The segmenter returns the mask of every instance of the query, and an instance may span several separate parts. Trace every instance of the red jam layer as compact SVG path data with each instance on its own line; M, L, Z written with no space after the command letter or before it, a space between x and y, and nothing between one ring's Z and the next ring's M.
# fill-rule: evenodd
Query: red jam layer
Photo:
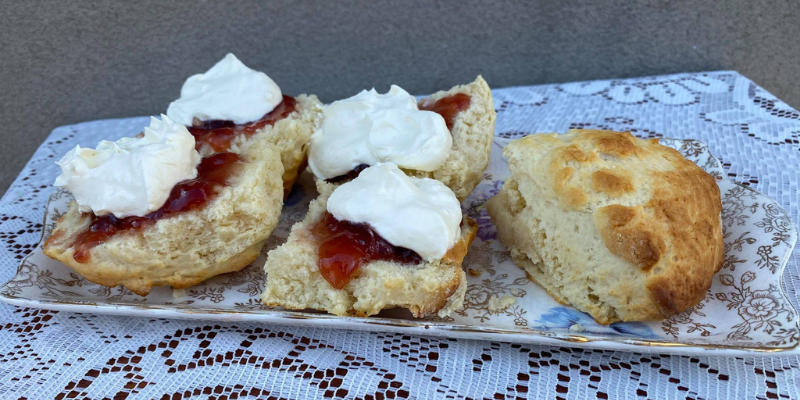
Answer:
M434 102L427 101L420 104L418 109L436 112L443 117L449 130L452 130L455 118L459 113L468 109L471 103L471 96L463 93L458 93L442 98Z
M417 264L422 262L421 257L414 251L406 248L394 246L383 238L366 223L357 223L337 220L332 214L325 212L322 218L312 229L312 234L319 240L319 254L318 267L320 272L332 287L339 289L344 288L350 281L353 273L362 265L371 261L381 260L392 261L408 264Z
M223 152L229 149L232 141L240 135L251 136L264 127L268 125L272 125L288 116L296 110L296 101L292 96L283 95L283 100L270 112L257 121L245 124L237 125L231 121L219 120L203 121L201 125L188 128L191 134L195 137L196 143L196 149L200 150L203 144L208 144L215 152Z
M72 246L76 249L73 258L80 263L87 263L90 259L90 249L105 242L110 238L117 234L136 231L142 228L153 224L160 219L184 212L200 208L206 205L219 192L220 188L226 185L229 177L235 173L241 164L239 156L233 153L224 152L211 155L202 159L198 166L198 173L195 179L182 181L174 186L166 202L161 208L142 217L134 216L118 218L111 214L103 216L97 216L91 213L92 221L88 230L77 237Z

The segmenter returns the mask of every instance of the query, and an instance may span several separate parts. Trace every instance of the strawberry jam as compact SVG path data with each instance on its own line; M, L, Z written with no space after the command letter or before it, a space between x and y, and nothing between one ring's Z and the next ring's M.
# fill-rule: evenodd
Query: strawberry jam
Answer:
M97 216L91 213L92 221L88 230L78 236L73 245L75 251L73 258L81 264L90 261L90 249L105 242L111 237L120 233L134 232L157 221L162 218L203 207L212 199L227 182L230 176L236 172L241 164L238 154L224 152L216 154L203 158L197 167L198 173L195 179L182 181L174 186L168 198L162 207L144 216L130 216L123 218L117 218L112 214Z
M415 251L406 248L394 246L384 239L366 223L356 223L338 220L331 214L326 211L320 221L312 228L312 234L319 242L319 252L318 267L320 272L333 288L342 289L348 284L354 272L362 265L368 262L379 260L393 261L408 264L417 264L423 261Z
M258 120L253 122L238 125L231 121L219 120L204 121L197 125L188 128L191 134L195 137L196 143L196 147L199 151L203 144L208 144L215 152L223 152L229 149L232 141L240 135L251 136L264 127L268 125L272 125L288 116L296 110L296 101L292 96L283 95L283 100L271 111Z
M430 100L425 101L419 104L419 109L436 112L444 118L448 129L452 130L455 118L459 113L468 109L471 102L471 96L463 93L457 93L452 95L442 98L434 102Z

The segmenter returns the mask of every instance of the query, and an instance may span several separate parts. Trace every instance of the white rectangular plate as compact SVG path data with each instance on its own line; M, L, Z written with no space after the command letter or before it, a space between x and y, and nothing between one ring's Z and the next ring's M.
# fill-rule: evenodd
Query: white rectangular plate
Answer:
M20 264L16 275L0 289L0 300L20 306L79 312L170 318L186 318L225 321L254 321L266 323L315 326L440 336L645 352L715 355L741 355L798 354L798 316L781 289L780 277L796 241L797 233L787 213L776 202L757 192L724 179L719 161L711 155L705 143L689 140L661 139L662 143L676 149L717 178L723 198L725 261L705 299L698 305L675 317L660 322L598 324L588 315L557 303L540 287L528 280L524 272L513 264L485 210L484 202L498 192L509 171L499 152L506 141L498 137L492 150L492 159L483 180L463 205L465 212L479 223L479 233L464 262L469 284L464 307L448 318L411 319L409 314L393 311L372 318L339 317L321 313L288 311L262 305L259 299L266 277L262 269L267 252L285 241L292 224L304 218L308 202L317 194L307 173L288 197L278 226L256 262L241 271L219 276L176 295L168 288L156 288L144 298L121 287L108 288L90 282L63 264L43 255L41 244ZM65 191L56 191L50 198L44 221L44 237L48 237L58 218L67 208L70 198Z

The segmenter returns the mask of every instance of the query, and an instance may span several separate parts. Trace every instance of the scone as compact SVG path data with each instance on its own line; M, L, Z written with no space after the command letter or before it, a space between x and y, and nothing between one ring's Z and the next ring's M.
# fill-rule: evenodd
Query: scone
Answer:
M565 134L536 134L511 142L502 153L508 160L511 174L498 195L487 202L487 209L498 230L499 238L511 252L514 262L558 301L588 313L599 322L658 320L680 313L703 299L723 261L720 192L714 178L674 150L661 145L655 140L639 140L629 133L589 130L572 130Z
M445 183L462 202L480 181L488 164L496 117L490 88L480 75L474 82L437 93L417 103L415 98L394 84L386 94L379 94L374 90L364 91L350 98L337 101L325 107L323 122L310 140L309 167L318 179L338 184L350 180L367 167L382 162L394 162L409 175L436 179Z
M208 71L188 78L182 88L180 98L169 105L167 116L187 126L196 139L197 149L203 157L223 150L240 154L246 152L255 142L266 141L276 146L279 151L284 170L283 176L284 188L286 196L306 165L308 139L321 122L321 104L315 95L301 95L294 97L283 94L278 86L266 74L250 69L233 55L229 53Z
M466 277L460 265L477 231L476 223L462 215L457 199L447 187L436 180L409 178L393 164L379 164L367 169L357 179L339 186L317 180L320 196L311 202L306 218L293 226L287 242L269 253L265 268L267 275L266 288L261 297L264 304L292 309L316 309L339 315L370 316L384 309L399 307L409 309L416 318L434 314L445 316L462 306L466 289ZM353 246L354 242L362 243L363 247Z
M55 183L72 191L78 201L73 201L44 245L44 254L69 266L92 282L111 287L120 284L140 295L147 295L153 286L169 285L175 288L186 288L219 274L239 270L254 261L278 221L283 199L282 167L278 150L269 142L261 142L245 155L225 152L199 159L191 136L182 125L175 123L168 136L154 136L148 128L141 138L124 138L116 142L102 142L97 150L76 148L61 161L63 174ZM187 156L190 161L187 167L178 167ZM164 200L157 190L161 185L167 196ZM174 174L172 182L161 181ZM173 171L186 169L182 175ZM173 132L176 126L184 132Z

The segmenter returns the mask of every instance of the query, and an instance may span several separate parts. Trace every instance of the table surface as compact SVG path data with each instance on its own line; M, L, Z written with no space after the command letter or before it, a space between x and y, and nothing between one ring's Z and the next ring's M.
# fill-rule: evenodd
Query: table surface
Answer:
M2 303L0 310L0 397L38 399L61 398L259 398L300 399L325 397L370 398L596 398L800 398L800 356L759 358L717 358L656 355L398 335L249 324L227 324L91 315L17 308ZM785 207L796 222L800 203L800 113L734 71L713 72L499 89L493 92L498 113L497 134L511 139L535 132L563 132L571 128L591 128L630 131L640 137L695 138L706 142L722 161L729 178L769 195ZM44 142L0 202L0 281L12 278L20 261L39 241L43 209L58 170L53 162L75 144L93 145L101 138L82 134L82 124L57 128ZM784 274L784 289L796 307L800 302L799 252L795 250ZM117 128L108 137L137 133L148 121L144 118L108 122Z

